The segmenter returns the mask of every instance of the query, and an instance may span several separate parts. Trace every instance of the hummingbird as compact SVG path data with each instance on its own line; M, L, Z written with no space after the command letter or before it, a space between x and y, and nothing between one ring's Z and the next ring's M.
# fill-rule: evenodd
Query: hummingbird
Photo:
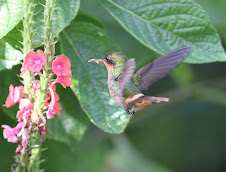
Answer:
M148 89L152 84L166 76L168 74L180 64L188 55L191 48L189 47L183 47L175 50L169 53L158 58L144 66L136 72L135 71L136 66L134 58L128 59L128 61L126 57L123 53L119 52L112 52L108 54L102 59L91 59L87 62L95 62L97 63L102 62L106 66L108 73L108 86L109 92L111 96L116 102L120 106L130 115L134 114L138 111L146 107L156 103L165 102L169 102L169 98L149 96L145 96L142 92Z

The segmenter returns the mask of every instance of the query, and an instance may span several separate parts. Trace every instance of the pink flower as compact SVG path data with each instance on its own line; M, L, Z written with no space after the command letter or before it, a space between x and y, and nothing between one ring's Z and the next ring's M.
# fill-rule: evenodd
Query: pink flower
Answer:
M4 128L3 133L3 137L9 141L7 142L11 142L14 143L18 142L19 139L18 138L16 135L18 134L15 129L10 127L11 126L5 125L0 126L3 128Z
M9 94L4 105L2 105L8 108L19 102L24 95L24 87L22 86L17 87L13 88L15 87L11 84L9 88Z
M37 50L37 53L33 52L35 51L30 51L30 52L26 54L25 59L23 65L21 69L21 73L20 76L22 76L26 71L30 71L38 73L40 73L41 70L44 66L46 62L46 58L45 53L41 50Z
M70 73L69 75L65 75L57 76L56 83L60 83L64 88L68 87L72 85L72 82L69 78L73 77L72 76Z
M52 72L58 76L65 75L71 75L71 64L67 56L61 55L60 56L55 58L52 64Z

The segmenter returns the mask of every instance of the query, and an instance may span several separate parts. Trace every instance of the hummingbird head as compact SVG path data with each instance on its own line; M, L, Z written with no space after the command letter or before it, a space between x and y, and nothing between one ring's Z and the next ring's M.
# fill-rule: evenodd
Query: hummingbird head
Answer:
M120 68L122 65L122 67L124 66L126 62L126 58L125 55L120 52L113 52L108 54L102 59L91 59L87 62L95 62L99 64L99 62L100 62L104 63L109 73L111 70L112 69Z

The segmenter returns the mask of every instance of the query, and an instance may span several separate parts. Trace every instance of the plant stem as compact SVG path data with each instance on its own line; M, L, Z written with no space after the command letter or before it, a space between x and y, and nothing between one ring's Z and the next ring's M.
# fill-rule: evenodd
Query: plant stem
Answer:
M31 172L38 172L40 168L39 165L40 165L39 161L40 162L41 151L40 134L38 131L34 131L30 136L31 144L31 155L29 160L28 171Z
M53 13L55 4L55 0L46 0L46 4L45 8L44 17L45 26L44 31L45 36L44 38L45 52L47 61L46 66L46 71L49 68L54 57L55 51L55 45L53 31Z

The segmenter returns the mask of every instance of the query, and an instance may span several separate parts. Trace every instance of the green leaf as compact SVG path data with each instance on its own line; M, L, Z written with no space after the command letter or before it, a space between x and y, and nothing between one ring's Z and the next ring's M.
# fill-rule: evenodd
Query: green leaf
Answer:
M57 2L56 6L54 9L53 28L54 35L57 36L65 27L69 25L72 20L74 19L77 14L80 4L80 0L59 0L55 1ZM36 6L35 11L37 13L34 17L35 25L34 23L34 28L35 32L34 33L35 47L41 46L43 44L44 38L44 31L43 26L44 28L44 21L43 23L44 17L44 8L45 0L41 0L39 4Z
M130 118L115 102L110 96L108 91L107 82L107 71L103 64L99 65L92 63L88 63L88 60L92 58L102 58L108 53L114 51L118 51L118 49L106 36L102 28L94 22L88 18L83 17L82 20L76 19L72 22L70 26L65 29L60 35L62 45L62 49L63 53L69 57L72 64L72 80L73 82L72 89L78 98L83 109L87 114L92 122L97 126L103 130L107 132L114 133L119 133L123 132Z
M17 27L10 31L5 37L0 40L0 71L6 69L10 69L15 65L19 64L22 59L23 59L23 55L21 51L20 50L21 45L19 41L22 41L22 36L20 32L19 31L22 27L22 23L23 22L19 23Z
M190 46L192 49L190 55L186 58L185 62L192 63L204 63L218 61L226 61L226 55L220 41L219 36L214 28L211 24L209 18L203 8L192 0L170 0L172 1L164 0L159 1L151 0L142 0L138 1L128 0L100 0L101 3L112 16L133 36L144 45L153 50L161 54L164 54L176 48L184 46Z
M87 117L81 108L76 97L70 88L64 89L64 88L60 86L61 87L57 87L57 92L59 95L60 99L61 111L61 115L56 115L54 119L47 120L47 128L50 129L47 133L47 137L54 140L66 143L72 146L81 140L86 130L89 121Z
M0 35L0 39L3 37L18 24L21 19L22 19L23 15L23 0L13 0L15 1L7 0L0 0Z

